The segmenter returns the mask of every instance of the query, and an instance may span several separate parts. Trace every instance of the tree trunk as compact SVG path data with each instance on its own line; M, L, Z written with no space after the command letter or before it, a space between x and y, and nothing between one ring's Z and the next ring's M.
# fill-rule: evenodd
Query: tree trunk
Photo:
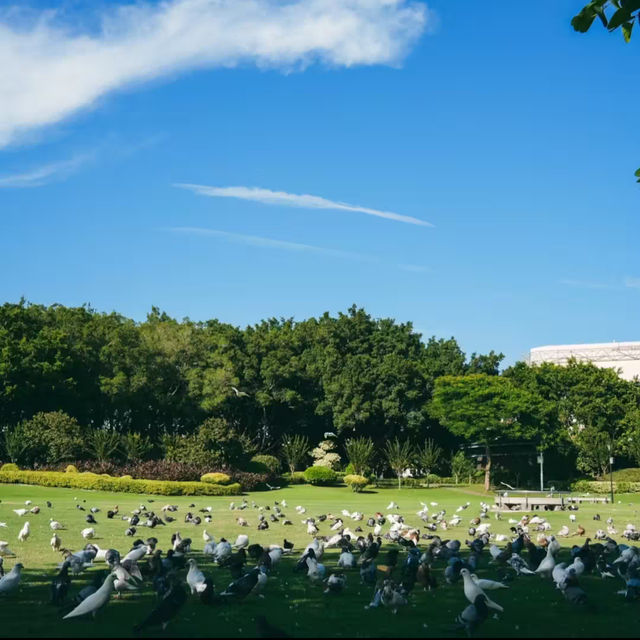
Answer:
M401 473L398 473L398 489L401 489L401 484L402 478Z
M491 464L492 462L490 449L488 443L485 446L485 453L487 460L486 459L485 471L484 488L487 493L490 489L491 481Z

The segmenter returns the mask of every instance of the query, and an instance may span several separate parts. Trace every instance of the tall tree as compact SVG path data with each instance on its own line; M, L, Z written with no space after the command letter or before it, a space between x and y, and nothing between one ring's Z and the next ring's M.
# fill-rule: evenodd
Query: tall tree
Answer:
M492 446L498 439L513 438L532 438L537 431L537 403L532 395L516 387L508 378L479 374L472 374L465 376L445 376L437 379L430 407L431 414L456 435L483 445L485 457L485 490L489 491L491 482Z

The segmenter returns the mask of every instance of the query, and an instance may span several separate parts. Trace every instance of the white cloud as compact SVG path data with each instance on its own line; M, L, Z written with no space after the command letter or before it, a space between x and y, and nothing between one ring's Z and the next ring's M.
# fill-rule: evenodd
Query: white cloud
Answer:
M75 156L69 160L44 165L21 173L16 173L8 175L0 175L0 189L5 188L27 188L38 187L53 181L63 179L75 171L90 159L92 155L87 154Z
M328 200L322 197L311 195L301 195L284 192L252 187L239 186L225 187L215 187L191 184L176 184L175 186L188 189L199 194L212 197L227 197L260 202L266 204L282 205L300 208L338 210L361 213L405 223L423 226L434 226L426 221L392 212L378 210L350 204Z
M562 279L559 283L564 285L578 288L593 289L615 289L620 287L614 284L599 282L595 281L591 281L568 279Z
M240 234L207 228L195 227L172 227L167 229L170 232L183 234L216 237L233 242L257 247L283 250L301 253L315 253L335 257L369 261L377 261L373 257L362 254L337 250L310 245L274 239L258 236Z
M163 2L138 2L134 4L110 6L97 18L98 29L84 29L59 11L26 11L16 5L0 11L0 147L15 141L17 137L39 127L56 123L91 105L108 93L137 83L199 67L231 67L242 64L287 70L304 67L314 62L346 67L376 64L399 64L431 21L429 10L423 3L412 0L212 0L167 0Z

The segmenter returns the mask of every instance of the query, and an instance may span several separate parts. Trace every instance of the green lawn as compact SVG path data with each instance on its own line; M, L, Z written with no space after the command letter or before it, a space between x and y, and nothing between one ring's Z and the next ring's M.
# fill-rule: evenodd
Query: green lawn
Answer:
M445 489L382 490L356 494L345 488L292 487L276 491L247 494L247 499L263 506L286 498L289 507L284 511L295 525L287 527L276 524L264 532L256 531L257 511L250 508L242 513L251 526L245 530L234 523L238 512L229 511L230 501L240 502L242 498L145 496L0 484L0 522L7 522L7 528L0 528L0 539L8 541L18 559L5 558L5 570L18 560L24 564L23 581L17 594L0 601L1 636L100 637L131 637L131 628L151 610L155 597L150 587L116 601L114 597L95 619L61 620L62 614L49 603L49 583L61 556L50 549L49 517L66 524L69 530L60 532L63 545L75 551L86 545L80 534L90 505L99 507L96 544L128 552L132 539L123 535L128 525L120 519L107 520L106 510L118 504L123 515L142 503L159 511L164 503L178 504L177 522L152 530L139 528L140 537L155 536L160 540L159 548L168 549L171 533L177 530L194 540L194 554L203 570L213 577L218 592L229 584L229 573L201 556L203 527L183 523L188 504L213 507L214 522L205 528L218 539L223 535L233 542L238 533L248 533L252 542L281 544L285 536L300 549L310 541L301 518L331 512L338 515L343 508L362 511L366 517L386 508L391 499L397 502L408 524L422 524L416 515L421 503L435 501L452 516L457 506L469 500L472 504L464 513L463 524L447 533L450 538L466 539L469 519L478 513L480 500L494 501L477 490ZM309 584L307 576L291 572L292 560L286 560L270 575L263 599L252 597L243 602L207 607L193 597L165 632L150 630L148 637L163 635L169 637L251 637L256 635L255 617L261 613L292 636L367 637L428 637L460 635L451 629L455 618L467 604L461 582L450 587L442 580L443 562L434 569L441 586L431 593L416 589L410 596L409 605L395 614L383 609L366 610L373 589L361 585L357 570L349 574L346 592L335 596L323 596L322 587ZM490 637L531 637L542 636L587 637L638 636L639 604L628 604L616 593L623 583L588 575L580 581L597 608L592 612L569 605L551 582L534 577L522 577L511 583L510 589L491 593L506 611L497 618L490 618L476 635ZM638 525L639 497L621 496L622 502L611 505L583 505L576 515L590 535L612 515L620 531L628 521ZM21 518L12 512L28 499L43 508L40 514ZM91 581L92 573L106 566L98 564L73 580L72 594ZM569 512L545 513L556 531L569 521ZM28 518L33 533L25 543L18 542L17 533ZM485 555L479 576L496 578L496 570ZM502 521L490 520L494 533L508 533L508 516ZM330 549L322 560L331 571L339 552ZM308 514L301 517L294 512L295 505L305 505ZM320 524L320 533L330 535L328 523ZM603 523L592 522L594 513L600 512ZM84 513L75 508L79 502L88 508ZM53 502L53 509L46 508L45 500ZM570 546L575 538L562 543Z

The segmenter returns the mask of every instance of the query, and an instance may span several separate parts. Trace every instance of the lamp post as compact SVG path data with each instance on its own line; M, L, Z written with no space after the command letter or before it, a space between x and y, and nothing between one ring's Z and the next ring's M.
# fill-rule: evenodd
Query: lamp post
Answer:
M613 452L613 436L611 436L611 440L608 446L609 451L610 481L610 490L611 502L613 505L614 501L613 477L612 469L614 461Z
M543 451L544 450L540 449L539 454L537 458L537 461L540 465L540 491L543 492L544 490L544 458Z

